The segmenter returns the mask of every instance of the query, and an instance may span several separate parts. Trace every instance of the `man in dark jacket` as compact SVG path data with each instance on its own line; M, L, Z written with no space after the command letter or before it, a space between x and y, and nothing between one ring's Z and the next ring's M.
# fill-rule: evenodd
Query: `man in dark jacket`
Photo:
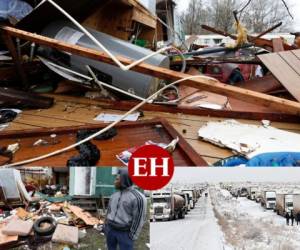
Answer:
M293 226L295 217L294 218L294 213L292 209L290 217L292 226Z
M300 222L300 213L299 211L296 215L297 226Z
M125 168L120 168L117 175L115 182L115 188L120 191L113 194L110 199L107 212L106 221L104 229L108 250L116 250L118 245L121 250L133 250L134 241L137 240L138 237L146 220L147 210L147 202L145 196L134 188L131 180L128 175L128 170Z
M290 216L288 212L287 211L285 216L286 220L286 224L289 225Z

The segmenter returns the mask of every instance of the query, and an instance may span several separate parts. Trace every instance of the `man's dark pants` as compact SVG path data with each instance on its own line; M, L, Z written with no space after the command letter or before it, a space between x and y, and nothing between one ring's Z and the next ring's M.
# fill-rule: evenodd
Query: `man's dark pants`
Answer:
M108 249L109 250L117 250L117 246L119 246L120 250L133 250L133 241L129 236L129 231L125 231L117 230L108 225L106 225L105 228L106 241Z

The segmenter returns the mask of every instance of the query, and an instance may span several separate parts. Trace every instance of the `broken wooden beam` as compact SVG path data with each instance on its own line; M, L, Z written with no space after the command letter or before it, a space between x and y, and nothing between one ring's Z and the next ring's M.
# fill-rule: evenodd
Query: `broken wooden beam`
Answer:
M38 94L21 91L8 88L0 88L0 106L7 108L10 107L37 108L41 109L45 108L49 108L53 105L54 101L54 99L52 98L38 95Z
M14 62L16 70L17 71L21 81L24 89L28 89L28 80L22 64L22 58L18 55L17 50L11 36L8 35L4 33L3 35L3 39L8 49L9 50Z
M282 22L279 23L268 29L257 35L257 36L250 40L250 42L254 42L255 40L260 38L265 35L271 32L276 29L282 25Z
M277 52L284 51L283 40L280 38L274 38L276 39L272 39L273 47L273 52Z
M214 79L203 76L202 78L195 78L183 81L181 84L193 87L199 89L235 98L244 101L267 107L270 107L287 114L300 115L300 103L252 91L243 89L222 83ZM64 51L95 60L114 65L116 64L108 55L103 52L70 44L50 38L20 30L12 27L6 26L2 27L2 31L12 36L56 49ZM190 75L159 67L144 63L142 63L130 69L137 72L155 77L172 81L176 81L191 77ZM122 57L117 57L119 61L125 65L133 64L133 60Z

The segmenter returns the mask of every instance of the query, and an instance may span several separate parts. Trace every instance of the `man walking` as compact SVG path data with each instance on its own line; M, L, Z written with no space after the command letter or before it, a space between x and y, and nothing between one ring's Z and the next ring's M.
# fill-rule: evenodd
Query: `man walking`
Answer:
M290 217L292 226L293 226L295 217L294 216L293 210L291 210L291 214Z
M300 213L299 211L296 215L297 226L300 222Z
M120 191L113 194L110 199L107 212L106 222L104 228L108 250L116 250L118 245L121 250L133 250L134 241L137 240L139 235L146 220L147 210L147 202L145 196L134 188L131 180L128 175L128 170L125 168L119 168L118 175L115 180L115 188Z
M286 224L289 225L290 216L288 212L287 211L285 216L286 220Z

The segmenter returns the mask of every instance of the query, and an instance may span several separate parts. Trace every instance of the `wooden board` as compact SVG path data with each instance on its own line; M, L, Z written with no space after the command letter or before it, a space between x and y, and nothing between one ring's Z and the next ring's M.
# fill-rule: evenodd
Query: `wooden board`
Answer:
M181 84L212 92L215 93L224 95L248 102L258 104L266 107L270 107L282 112L296 115L300 115L300 104L296 102L248 90L244 90L233 86L221 83L216 80L208 78L189 79L181 82ZM114 61L106 54L97 50L90 49L75 45L71 45L57 40L20 30L6 26L1 28L5 34L34 42L38 44L61 50L110 64L115 65ZM155 66L145 63L141 63L130 70L164 79L174 81L181 80L190 77L190 75ZM119 56L118 60L125 65L133 64L133 61Z
M276 39L272 39L273 47L273 52L277 52L284 51L283 41L282 38L274 38Z
M120 166L124 165L115 156L125 150L135 146L142 146L146 141L151 140L158 143L169 143L174 139L178 137L179 141L175 150L172 154L175 166L206 166L207 164L185 140L168 122L162 119L154 119L150 120L131 123L125 122L117 125L118 135L109 140L103 141L92 140L93 144L97 145L101 152L101 158L97 165L100 166ZM22 131L4 131L0 132L1 141L2 145L7 145L18 142L21 148L14 154L14 162L36 157L70 145L75 143L77 131L83 129L101 129L107 125L102 124L100 125L92 125L64 127L53 129L37 129ZM69 158L78 154L77 150L74 149L62 154L39 161L34 163L35 166L42 166L61 167L65 166ZM32 146L40 138L50 143L44 146ZM58 135L54 142L50 137L51 133Z
M260 59L271 72L281 83L289 92L294 97L300 102L300 59L291 51L285 51L283 52L260 55L258 56ZM300 52L295 52L298 53Z
M46 95L55 98L55 102L54 106L48 109L40 110L25 110L4 130L13 133L30 129L45 128L49 129L67 126L76 126L94 124L100 124L93 120L96 116L103 112L107 113L122 114L125 112L120 110L128 110L130 103L131 107L137 103L124 101L120 103L108 102L104 100L92 100L87 98L75 96L57 95ZM233 153L229 150L215 146L198 138L198 130L209 121L221 121L227 119L234 118L243 123L260 125L262 119L275 118L271 116L262 115L255 118L258 120L249 120L249 114L246 112L237 112L239 113L225 111L219 112L208 112L207 110L181 109L159 105L155 105L155 110L151 107L144 106L142 110L144 115L141 119L144 120L152 119L156 117L160 117L167 120L175 129L202 158L211 165L221 159L231 156ZM297 133L300 133L300 122L299 117L295 117L294 123L288 123L292 121L289 116L283 115L279 120L279 116L271 123L274 127ZM282 122L273 122L276 120ZM218 118L222 116L225 118Z

